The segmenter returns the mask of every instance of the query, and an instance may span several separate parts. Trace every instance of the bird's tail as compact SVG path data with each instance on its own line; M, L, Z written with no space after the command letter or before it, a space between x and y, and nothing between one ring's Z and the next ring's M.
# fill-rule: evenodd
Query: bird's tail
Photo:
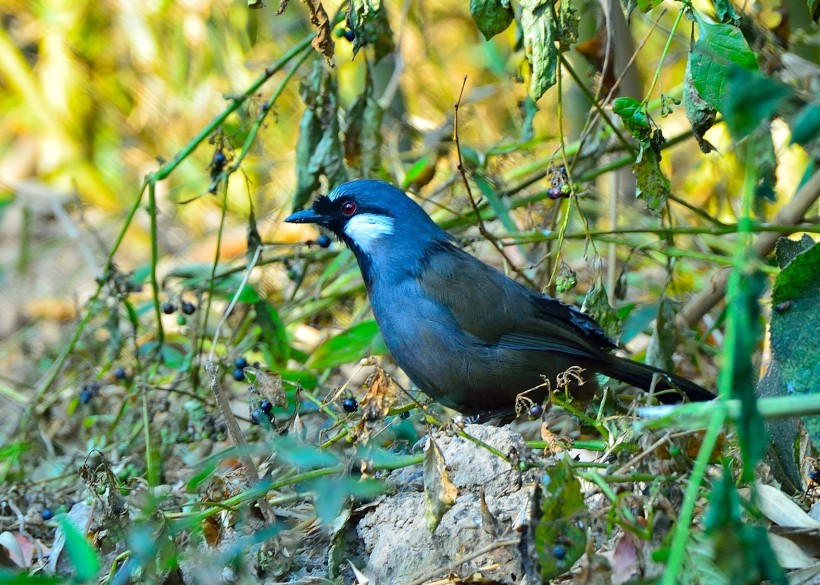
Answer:
M706 401L716 398L714 394L697 384L680 376L670 373L650 365L637 362L624 358L613 356L612 366L606 370L601 370L604 374L643 389L650 390L653 379L657 374L658 379L655 390L660 401L666 403L675 403L681 401L681 393L692 401Z

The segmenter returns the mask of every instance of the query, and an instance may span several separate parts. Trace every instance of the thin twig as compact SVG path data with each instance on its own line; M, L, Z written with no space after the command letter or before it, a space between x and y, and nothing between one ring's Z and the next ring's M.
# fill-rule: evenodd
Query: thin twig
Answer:
M454 571L461 565L474 559L500 548L518 545L522 539L518 538L510 538L496 541L460 559L455 560L444 566L440 567L428 572L408 583L408 585L421 585L427 581L443 573L449 573Z
M682 327L691 328L723 298L731 271L721 269L713 276L711 284L684 307L679 314L677 320ZM774 222L778 224L794 224L794 232L802 231L799 224L809 209L820 197L820 171L816 171L812 177L798 190L793 199L786 204L776 215ZM778 239L785 234L781 232L769 232L759 235L751 248L760 257L765 257L772 252Z
M222 386L219 381L219 368L213 361L207 360L204 365L210 379L209 385L216 399L222 414L225 420L227 429L235 445L239 447L247 447L247 442L230 407L228 399ZM238 449L239 456L245 467L247 476L255 486L260 483L260 478L255 464L245 449ZM256 502L266 522L271 525L275 520L275 515L264 493Z
M465 74L458 99L454 105L454 139L458 160L458 169L461 175L471 206L476 217L477 226L482 236L493 245L512 270L528 283L532 288L536 288L536 284L514 264L496 238L487 230L483 220L469 183L462 157L458 127L458 118L460 106L467 79Z

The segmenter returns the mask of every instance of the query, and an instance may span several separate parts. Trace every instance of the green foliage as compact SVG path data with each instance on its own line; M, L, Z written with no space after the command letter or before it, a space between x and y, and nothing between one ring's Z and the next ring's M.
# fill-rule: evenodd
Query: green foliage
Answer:
M331 70L320 61L314 61L313 72L309 79L304 81L301 88L302 98L306 107L299 126L299 137L296 149L297 185L292 202L292 209L297 210L305 206L313 192L319 186L320 176L326 176L332 188L347 179L347 174L343 164L343 152L339 136L337 81Z
M77 581L84 583L96 580L100 570L100 561L96 551L68 518L65 517L60 520L60 527L65 537L65 550L74 569L74 574Z
M354 362L366 355L379 355L387 352L375 321L368 320L358 324L329 339L316 348L310 357L306 365L315 369L321 369L335 367L342 364Z
M556 83L560 53L568 49L570 44L576 40L577 36L578 17L573 6L568 2L562 2L559 9L552 0L522 0L521 5L521 15L520 19L525 49L531 72L529 93L533 100L538 100Z
M727 125L734 136L739 139L751 134L759 125L762 121L767 120L774 114L781 102L792 94L793 90L785 85L759 73L740 68L733 68L728 72L728 76L724 81L726 88L725 93L721 96L719 109L725 117Z
M370 46L374 48L375 63L394 51L395 47L393 35L382 0L351 0L347 15L347 25L354 33L353 48L354 57L363 46Z
M747 71L757 71L758 67L755 55L749 47L739 28L728 24L709 23L694 9L692 13L698 25L700 34L692 49L689 61L693 85L703 100L713 109L720 110L724 101L730 93L727 83L732 72L737 68Z
M63 577L55 576L48 576L39 574L33 575L14 573L5 569L0 569L0 582L4 585L58 585L66 582Z
M725 582L735 585L752 585L765 580L772 583L784 585L787 581L785 574L780 566L769 542L768 535L764 527L744 522L741 515L741 501L728 466L724 466L723 475L714 485L710 499L710 504L705 520L706 534L710 537L714 552L714 562L717 568L722 570Z
M534 539L542 581L547 582L566 572L585 551L587 543L587 519L588 513L581 490L580 482L574 475L568 458L562 457L555 466L545 471L542 481L536 487L534 499L535 512L533 516Z
M333 525L334 539L346 539L350 510L382 493L381 472L420 463L421 455L404 455L441 417L435 406L423 405L425 419L399 417L418 406L403 393L374 419L342 408L345 397L377 400L380 387L348 381L345 366L387 351L363 299L363 287L351 253L305 229L279 229L279 217L349 177L379 177L411 189L428 211L492 264L511 263L544 290L556 289L569 301L578 282L587 308L613 336L639 340L652 326L663 293L689 298L728 263L741 273L729 301L728 383L743 405L738 430L745 480L764 446L753 391L764 282L748 258L731 259L741 242L736 160L752 161L758 213L773 211L795 189L791 179L817 151L820 107L802 80L758 72L757 46L765 46L767 60L793 48L745 5L743 15L760 44L747 42L731 2L714 0L716 24L687 5L698 40L691 44L673 11L647 15L659 2L639 0L631 29L648 34L633 66L654 83L632 97L606 102L611 80L593 48L564 59L577 40L601 45L592 25L579 34L578 2L543 0L474 0L466 2L388 4L375 0L352 0L345 16L326 17L312 1L279 16L261 3L136 3L120 6L11 0L0 36L1 130L8 139L0 148L0 205L6 249L20 254L0 269L0 286L39 282L31 261L55 257L39 271L47 276L74 271L76 256L88 265L46 297L50 308L69 290L78 315L42 316L27 305L36 288L6 299L7 320L21 329L3 330L5 368L1 396L24 411L19 432L0 448L2 480L38 479L15 485L9 496L49 484L64 498L122 494L131 510L123 542L147 582L197 548L180 543L220 542L220 530L235 531L233 549L213 556L242 575L243 546L284 534L280 558L275 547L260 552L256 576L285 581L310 564L325 567L316 520ZM816 385L817 264L815 247L795 253L774 282L771 347L789 390L799 394ZM533 533L544 579L570 570L588 540L584 501L570 462L562 459L539 486ZM710 502L709 531L738 582L767 575L759 559L772 560L761 529L745 523L728 475ZM433 530L458 496L433 445L424 456L426 517ZM451 139L453 98L464 73L468 78L458 125L464 171L487 229L510 254L503 261L478 237ZM690 345L663 349L708 386L721 338L691 326ZM709 136L723 156L699 157L685 132L665 142L681 93L694 136L705 153L714 147L704 137L720 113L736 141ZM630 164L651 216L627 204L606 212L610 173ZM76 532L66 538L77 580L94 580L111 559ZM632 419L595 417L574 402L566 406L579 420L610 425L624 452L639 452ZM628 494L650 507L635 483L614 495L605 482L598 486L619 514ZM712 448L708 448L686 494L692 516ZM677 564L688 542L703 537L697 515L680 530ZM255 532L264 497L277 501L276 521ZM773 139L767 121L781 117L791 129L791 146ZM159 304L196 303L195 314L160 314ZM83 479L48 476L84 458ZM630 281L611 308L602 284ZM554 200L547 196L557 164L568 174ZM635 464L644 479L664 483L647 463L654 453ZM4 582L54 582L52 578L2 575ZM738 570L729 564L732 547L749 551ZM340 322L348 328L317 345L317 338ZM673 323L676 304L663 302L663 323ZM582 7L588 24L600 19L596 5ZM100 510L109 515L117 499L98 498ZM149 172L150 203L138 188ZM730 437L723 452L734 455L739 443ZM674 170L668 178L661 169L662 155ZM94 522L112 530L112 514ZM539 466L551 460L528 450ZM811 38L804 28L792 39Z
M773 357L777 364L786 390L789 394L799 394L815 391L820 374L820 350L818 346L816 326L820 317L820 286L817 276L820 272L820 246L814 244L808 236L804 236L791 255L784 252L785 245L778 245L778 258L783 268L775 281L772 297L771 342ZM804 423L814 445L820 444L820 419L816 417L804 417Z
M514 17L514 13L510 0L470 0L470 12L478 28L487 40L507 29L512 22Z
M660 168L661 151L664 141L662 133L654 124L652 120L645 111L645 105L632 98L621 97L616 99L613 103L613 112L622 118L626 127L639 144L639 151L632 168L636 181L636 196L644 200L648 210L655 214L660 215L670 194L671 183Z
M381 163L382 129L382 119L384 112L378 100L374 95L371 71L369 67L366 74L365 88L363 93L358 96L347 112L347 122L344 142L345 160L350 168L355 169L357 178L376 178L379 174Z
M808 146L817 140L820 135L820 105L814 104L807 104L798 113L794 120L792 127L792 143Z

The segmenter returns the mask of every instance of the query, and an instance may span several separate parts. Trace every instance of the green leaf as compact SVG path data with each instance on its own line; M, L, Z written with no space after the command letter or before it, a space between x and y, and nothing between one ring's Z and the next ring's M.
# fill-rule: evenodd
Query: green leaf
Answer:
M708 22L696 11L691 11L699 26L700 36L691 51L688 66L691 71L692 81L697 92L710 108L720 110L724 98L727 92L727 83L731 70L738 68L755 72L758 68L755 56L738 28L728 24L716 24Z
M804 236L801 246L812 245L807 250L797 253L782 270L776 278L772 294L771 343L773 359L778 363L783 384L788 393L816 392L817 382L820 377L820 346L817 342L817 325L820 321L820 280L817 276L820 272L820 246L813 244L808 236ZM804 420L814 445L820 444L820 418L812 417ZM786 256L779 241L778 246L778 259ZM801 249L792 244L796 251Z
M302 209L309 200L313 192L318 188L321 176L325 176L331 189L347 179L347 174L343 165L343 152L339 138L338 105L338 92L336 78L322 60L316 60L310 76L302 83L301 92L306 109L300 122L296 153L297 188L292 200L292 206L294 210Z
M362 322L327 340L316 348L306 364L307 367L318 369L332 368L343 364L356 362L369 355L380 355L387 351L378 329L376 322L371 320Z
M715 567L723 573L719 582L743 584L759 583L765 581L776 584L785 585L787 580L771 546L766 529L759 525L753 525L743 522L741 511L741 500L736 488L730 469L725 464L722 476L713 487L705 520L706 535L710 538L713 549L712 557Z
M820 18L820 0L808 0L807 4L809 12L813 21L817 22Z
M338 516L342 509L346 500L351 497L370 501L385 491L383 482L373 479L366 479L358 480L348 476L343 478L323 477L314 481L309 484L311 491L316 492L315 510L317 516L322 523L329 524Z
M757 129L763 121L767 121L772 117L783 100L791 95L793 91L789 86L759 73L753 73L736 67L729 70L726 82L727 91L723 95L718 109L724 115L728 128L736 140L749 135Z
M820 374L820 349L817 343L816 325L820 320L820 281L816 276L820 271L820 248L807 234L800 241L794 241L782 238L777 241L776 256L782 270L776 279L772 295L771 345L773 368L777 375L775 381L777 390L787 395L815 392ZM820 417L803 417L803 425L808 433L812 445L816 448L820 443Z
M636 0L636 6L641 12L646 13L653 9L661 4L663 0Z
M375 59L376 63L394 51L395 45L387 16L383 6L381 0L351 0L347 15L347 26L354 32L353 47L354 58L362 46L370 46L374 48Z
M613 101L613 112L623 120L624 124L635 139L643 143L648 142L651 132L650 120L648 115L645 110L645 106L639 101L630 97L619 97Z
M717 112L715 108L710 107L700 95L697 90L692 79L692 61L690 58L687 63L684 80L683 91L683 102L686 115L692 127L693 133L702 153L707 154L715 150L715 148L709 141L704 138L705 133L714 125Z
M756 211L762 215L765 210L762 205L763 201L773 202L776 198L775 188L776 182L777 159L770 129L768 125L758 127L753 133L750 145L754 153L754 163L757 170L756 175L757 180L754 193L755 197L754 202Z
M349 167L357 170L360 177L370 178L378 176L381 163L382 129L382 120L384 112L373 94L373 87L370 68L367 66L364 92L353 103L347 113L346 128L344 140L345 159Z
M274 367L278 364L285 365L290 358L290 348L285 327L275 307L266 301L261 300L255 304L255 315L256 321L259 325L262 332L262 342L270 351L268 356L269 366Z
M407 189L411 187L419 189L431 181L435 173L435 169L438 158L433 154L429 154L421 157L407 169L402 185L402 189Z
M816 141L820 135L820 105L814 104L807 104L798 113L793 122L792 129L791 143L795 143L805 147L811 142Z
M473 179L490 206L493 210L505 229L513 233L518 229L509 214L509 210L504 203L499 197L490 181L482 174L477 170L473 175Z
M317 447L303 443L297 441L287 437L278 437L273 444L276 458L301 471L322 468L332 467L339 464L339 459L328 450L323 450Z
M237 302L247 304L253 305L260 302L261 298L255 290L252 285L247 282L241 285L245 275L241 273L235 273L214 281L213 288L214 293L223 297L229 300L236 298ZM243 287L237 296L237 291L240 285Z
M598 279L593 286L586 294L582 304L582 311L595 319L602 327L607 334L615 338L620 331L621 325L621 318L614 309L610 306L605 287Z
M52 576L48 576L40 574L31 575L12 572L6 569L0 568L0 584L5 585L57 585L66 583L65 577Z
M645 363L670 371L674 371L673 355L678 345L679 331L674 319L680 310L680 303L664 296L658 306L651 340L646 352Z
M526 56L531 68L531 73L529 93L533 100L538 100L557 80L557 68L561 51L566 51L577 38L578 18L570 2L562 2L557 23L554 15L555 5L551 0L521 0L521 25Z
M580 481L573 475L571 464L567 458L561 458L557 465L546 470L541 482L536 487L534 498L533 530L537 557L539 561L542 581L546 583L568 571L585 551L587 540L587 511L581 491Z
M100 570L100 562L96 551L70 520L64 516L60 521L60 527L65 537L65 545L67 553L75 572L75 576L78 581L83 582L95 581Z
M487 40L507 29L512 22L514 15L510 0L470 0L470 12L477 26Z
M661 157L653 147L642 147L637 159L632 168L636 181L636 196L644 200L647 209L656 215L661 215L670 194L671 184L660 168Z
M534 139L534 129L533 124L535 116L539 110L535 101L530 96L526 96L520 103L519 106L523 113L523 117L522 124L520 142L522 143L526 143Z
M741 20L734 8L730 0L713 0L713 4L719 21L723 23L738 25Z

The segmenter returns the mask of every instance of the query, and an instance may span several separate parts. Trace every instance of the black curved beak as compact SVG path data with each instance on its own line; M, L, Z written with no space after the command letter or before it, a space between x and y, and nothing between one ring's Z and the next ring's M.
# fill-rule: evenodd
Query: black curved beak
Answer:
M293 223L309 223L321 225L327 225L329 218L317 212L312 208L308 208L294 213L284 219L284 222Z

